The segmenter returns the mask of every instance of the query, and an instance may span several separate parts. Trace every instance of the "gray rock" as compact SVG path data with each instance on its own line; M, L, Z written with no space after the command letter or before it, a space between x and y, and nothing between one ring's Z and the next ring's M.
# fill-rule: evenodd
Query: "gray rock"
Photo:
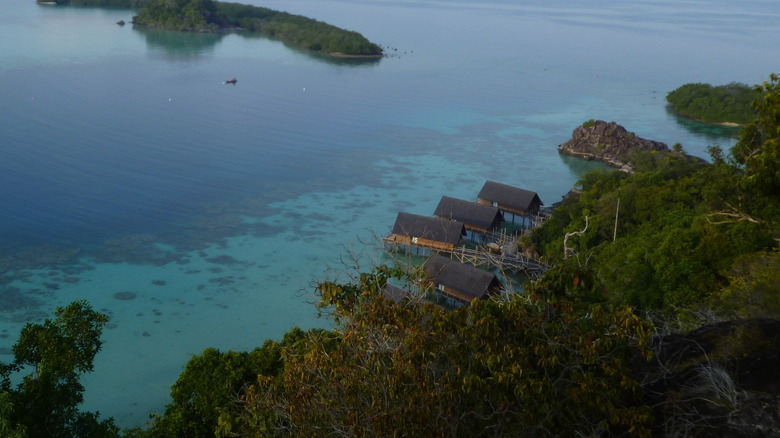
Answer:
M646 402L653 407L658 435L700 436L732 438L780 437L780 375L776 372L780 359L780 321L772 319L746 319L729 321L704 326L691 332L654 337L650 347L654 353L653 360L640 366Z
M571 139L560 145L558 149L560 153L575 156L587 160L597 160L630 173L634 170L630 163L631 156L636 150L649 151L657 151L670 152L668 146L663 143L641 138L614 122L594 121L584 124L574 129Z

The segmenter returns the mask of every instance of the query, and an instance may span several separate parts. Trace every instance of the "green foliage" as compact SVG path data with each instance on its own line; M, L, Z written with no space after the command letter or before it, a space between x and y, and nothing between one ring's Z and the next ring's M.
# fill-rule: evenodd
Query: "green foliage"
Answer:
M209 0L147 0L145 6L133 19L134 24L171 30L205 32L213 32L228 25L224 16L217 11L216 2Z
M296 328L287 333L281 343L266 341L263 346L250 352L221 351L211 348L204 350L201 354L190 359L181 375L171 389L171 403L167 406L164 414L156 417L149 431L149 437L213 437L219 424L228 427L232 418L240 415L240 406L237 401L242 397L246 387L256 381L259 375L272 378L280 373L284 364L283 351L294 348L302 340L311 335Z
M46 374L56 378L67 376L72 373L79 374L92 371L92 363L102 344L99 338L103 327L108 320L107 316L94 311L85 301L79 301L63 308L58 308L55 313L57 319L45 321L42 325L28 323L22 330L19 341L13 348L17 365L35 367L35 374L40 375Z
M351 315L359 305L363 301L381 293L390 278L403 278L405 271L399 267L392 267L381 265L369 273L359 273L357 281L353 283L342 283L331 281L324 281L317 285L317 292L320 296L320 302L316 305L320 310L327 309L332 309L334 318L338 322L344 317Z
M589 121L583 122L582 127L586 128L591 127L596 125L596 120L592 119L587 120Z
M732 151L735 160L744 166L747 172L747 177L751 187L763 194L771 197L775 201L780 200L780 75L772 74L769 81L755 88L756 93L760 96L752 103L758 115L755 121L748 125L743 131L739 141Z
M718 148L712 148L711 153L715 164L706 189L714 211L708 216L712 223L723 225L741 224L741 237L749 242L754 241L759 237L755 234L746 235L747 228L762 230L766 236L780 243L780 76L771 74L770 81L756 87L758 97L753 104L757 114L756 119L742 130L739 140L727 156Z
M772 295L765 291L768 275L753 258L776 245L773 240L780 241L780 76L771 74L770 81L755 88L754 121L745 127L739 141L727 156L718 146L710 148L713 163L709 164L689 158L682 153L668 154L637 153L630 160L637 170L632 176L616 172L592 173L583 177L580 193L565 200L548 221L527 239L551 264L560 264L564 259L563 239L566 234L571 234L567 244L578 256L576 260L595 274L595 283L604 287L610 300L616 303L626 303L646 309L679 310L698 305L714 297L712 302L737 315L758 314L758 308L751 302L767 300ZM571 269L560 266L539 283L563 296L573 296L572 286L561 282L561 269ZM777 315L774 305L767 301L767 314ZM588 221L587 231L578 235L572 232L584 229L586 216Z
M263 8L233 3L226 3L218 2L218 9L235 25L246 30L259 32L279 39L295 46L317 51L338 54L363 55L379 55L383 52L380 47L370 42L360 34L356 32L344 30L328 24L305 17Z
M249 353L229 352L224 353L212 348L204 350L199 356L193 357L187 364L185 369L171 389L171 402L168 406L164 415L154 425L151 436L186 436L195 438L213 436L220 408L227 408L234 396L239 393L245 382L251 382L255 376L252 372Z
M729 284L713 296L712 304L727 316L735 318L777 318L780 313L780 252L759 252L743 255L737 259L729 271Z
M385 299L368 283L359 304L342 306L353 310L343 314L339 330L327 336L311 337L298 352L287 352L282 378L261 377L246 394L243 410L228 432L243 436L476 436L552 435L567 436L629 433L635 436L649 436L650 408L643 406L639 384L631 374L631 363L646 344L650 335L649 326L633 314L631 307L579 304L564 298L533 303L519 295L503 300L480 300L451 312L424 302L410 301L401 306ZM341 289L363 288L361 282ZM217 436L228 436L225 429Z
M730 123L745 124L751 122L755 117L755 112L751 107L751 103L756 96L754 89L748 85L737 83L732 83L720 86L716 86L700 83L688 83L668 93L666 98L675 111L684 116L710 123Z
M709 164L691 159L681 154L640 154L635 157L636 174L630 175L615 171L592 173L583 177L581 193L564 201L544 226L534 231L530 239L541 254L555 265L563 261L563 235L583 229L585 217L589 219L588 229L583 235L570 238L567 245L575 248L582 263L586 262L612 302L626 303L646 309L667 309L688 306L702 301L727 283L727 271L737 256L770 247L772 243L768 226L754 221L730 221L723 223L713 220L713 210L740 192L742 172L724 161ZM733 199L730 205L746 205L744 201ZM772 204L763 202L761 208L770 210ZM743 191L740 199L749 199ZM555 281L543 278L542 282Z
M54 320L46 319L43 324L28 323L22 330L18 341L13 347L14 363L0 367L3 379L4 400L11 403L3 408L4 426L17 425L15 434L25 432L27 437L118 437L118 430L111 420L101 421L96 413L80 412L78 408L83 399L82 393L84 389L78 380L81 374L92 371L94 358L101 348L100 336L108 317L95 311L84 301L77 301L65 307L58 308ZM24 376L16 389L11 389L10 374L24 372L32 369L32 374Z
M13 417L14 407L11 394L0 390L0 436L6 438L28 438L23 425L15 424Z
M600 303L605 301L605 291L594 273L589 267L581 265L575 258L565 260L548 270L542 278L535 282L528 284L525 288L525 292L539 297L549 302L568 301L582 305Z

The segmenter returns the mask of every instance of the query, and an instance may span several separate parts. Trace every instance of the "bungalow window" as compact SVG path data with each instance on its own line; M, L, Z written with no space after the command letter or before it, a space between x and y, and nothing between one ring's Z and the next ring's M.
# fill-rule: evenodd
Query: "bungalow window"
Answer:
M499 203L497 201L493 201L492 204L493 207L498 207Z
M437 289L443 292L445 291L445 286L442 284L437 284Z
M411 241L412 241L413 244L417 244L418 242L418 238L416 237L412 237Z

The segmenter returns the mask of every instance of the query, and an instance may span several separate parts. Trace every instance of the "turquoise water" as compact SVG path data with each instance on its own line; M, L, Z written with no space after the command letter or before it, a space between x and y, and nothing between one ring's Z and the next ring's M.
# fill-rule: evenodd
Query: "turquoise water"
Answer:
M641 136L672 144L680 141L688 152L703 156L709 144L733 145L729 132L677 119L664 108L665 93L686 82L761 82L777 69L780 4L771 1L599 2L550 1L273 1L253 3L313 17L353 30L388 48L391 56L377 61L334 60L295 50L269 39L239 35L198 35L144 31L114 24L133 15L129 10L39 6L30 0L5 0L0 15L0 184L0 360L10 360L9 350L23 324L50 316L55 307L83 297L112 317L92 374L86 376L86 407L115 417L122 426L140 424L166 403L169 389L189 357L207 348L250 349L296 326L327 326L314 310L311 283L344 268L339 261L357 252L363 267L380 258L375 238L388 232L398 211L431 215L441 195L473 199L487 178L537 191L546 205L557 201L592 164L558 156L556 146L568 139L574 127L591 118L618 122ZM239 80L235 87L222 83L233 76Z

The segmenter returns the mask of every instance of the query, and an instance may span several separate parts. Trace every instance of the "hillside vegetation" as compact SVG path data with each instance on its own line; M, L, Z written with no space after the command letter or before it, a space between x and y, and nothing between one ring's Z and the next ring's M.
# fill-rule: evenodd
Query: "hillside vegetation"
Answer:
M717 86L701 83L688 83L668 93L666 98L674 111L683 116L708 123L727 123L743 125L753 120L755 116L755 112L751 105L756 95L754 88L740 83L732 83L725 85Z
M741 132L741 138L728 154L716 147L711 147L712 163L706 163L686 156L681 149L667 153L646 153L635 156L632 163L638 171L633 175L617 172L591 173L583 178L580 193L567 198L544 225L527 238L525 243L532 246L551 263L561 266L571 265L588 268L603 287L605 298L612 302L626 303L646 310L675 311L701 306L720 308L719 296L734 292L734 286L738 281L765 282L774 265L780 240L780 121L777 116L780 105L780 91L777 75L772 75L770 81L754 89L754 119ZM751 288L750 296L733 311L742 315L765 316L760 308L773 315L779 310L772 294L762 295L761 288ZM775 273L775 279L780 285L780 273ZM754 306L749 313L744 306Z
M311 50L335 54L378 56L382 54L381 47L369 41L359 33L338 28L332 25L301 16L238 3L215 2L217 6L217 10L226 17L233 25L245 30L257 32L274 37L293 45Z
M133 19L133 24L149 27L181 31L204 32L214 32L229 26L229 22L222 13L218 12L216 2L209 0L147 0L144 6Z
M686 309L710 299L715 291L728 284L731 268L737 259L776 248L778 232L778 204L774 194L748 189L749 181L743 170L729 163L716 151L715 163L709 164L688 158L683 153L645 154L634 159L639 168L634 175L613 171L588 174L581 182L582 190L564 200L551 219L526 239L551 264L586 268L595 275L609 301L622 302L645 309L656 310Z

